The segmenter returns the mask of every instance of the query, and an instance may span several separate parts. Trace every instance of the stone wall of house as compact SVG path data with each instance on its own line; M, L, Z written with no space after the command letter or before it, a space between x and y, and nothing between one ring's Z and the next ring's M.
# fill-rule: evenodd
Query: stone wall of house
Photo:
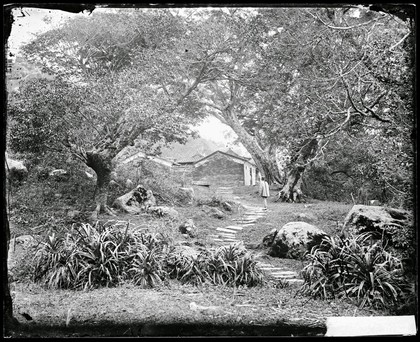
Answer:
M203 161L203 163L194 168L192 175L193 182L197 182L210 184L212 186L239 186L244 185L244 168L243 164L236 162L228 156L218 153Z
M180 166L173 166L171 170L173 178L179 185L183 187L187 187L192 185L193 179L192 172L194 169L193 165L184 165Z

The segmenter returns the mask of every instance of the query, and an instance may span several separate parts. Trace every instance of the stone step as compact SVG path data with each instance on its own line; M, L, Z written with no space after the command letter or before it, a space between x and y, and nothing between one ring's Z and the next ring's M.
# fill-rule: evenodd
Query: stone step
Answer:
M302 279L282 279L284 280L291 284L303 284L304 282L304 280Z
M274 274L287 274L291 275L289 274L297 275L297 272L293 271L285 270L280 270L282 271L276 271L271 273Z
M296 279L297 277L293 275L277 275L271 274L269 275L275 278L282 279Z
M255 223L249 223L247 224L242 225L245 227L255 225Z
M236 238L236 235L234 234L221 233L220 232L219 237L226 238Z
M224 241L227 242L240 242L242 241L232 238L224 238Z
M243 222L247 223L256 222L256 220L254 219L251 220L247 219L236 219L235 221L240 223Z
M263 216L255 215L246 215L245 214L244 219L258 219L263 218Z
M278 267L266 266L260 266L260 268L266 271L271 271L275 272L286 271L288 271L283 268Z
M262 207L255 207L243 206L246 211L251 211L255 212L256 211L263 212L267 211Z
M236 232L236 231L229 229L218 227L217 226L216 231L219 231L229 233L235 234Z
M243 227L239 226L230 225L232 226L226 226L225 229L229 229L240 230L238 231L243 230Z

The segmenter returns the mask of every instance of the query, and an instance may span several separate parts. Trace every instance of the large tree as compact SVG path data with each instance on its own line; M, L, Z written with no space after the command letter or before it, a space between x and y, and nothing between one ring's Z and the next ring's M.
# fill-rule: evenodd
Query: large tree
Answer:
M129 145L139 144L145 150L172 141L184 141L190 132L189 125L202 116L194 101L193 92L207 74L207 60L210 56L197 54L188 48L188 27L168 11L129 11L121 10L114 13L93 15L88 18L80 18L70 21L64 26L41 35L25 47L26 57L43 65L43 70L53 75L53 80L37 80L23 83L17 94L11 111L16 130L11 130L15 148L34 148L32 142L37 141L52 148L66 148L76 157L94 170L97 176L96 214L103 210L110 212L106 205L108 187L116 155Z
M321 157L326 147L335 148L329 143L336 134L344 130L353 131L357 129L366 134L373 134L367 127L373 126L374 131L379 125L384 129L407 130L411 122L412 107L402 106L398 89L401 83L407 85L406 95L411 93L407 75L407 53L401 45L409 30L408 25L390 16L356 8L315 9L293 8L271 10L260 10L258 14L243 15L237 10L216 13L217 23L225 22L223 34L215 23L208 25L213 36L224 37L218 41L219 50L226 51L214 65L220 76L206 83L203 93L207 106L214 109L214 114L233 128L256 161L260 169L271 181L279 179L276 152L281 148L289 153L288 173L283 187L278 195L278 200L297 201L301 195L302 174L309 165ZM379 80L385 76L396 82L390 87ZM391 110L393 106L400 107L398 112Z
M343 130L363 130L373 122L400 127L400 123L390 118L391 106L398 106L399 97L394 86L391 90L380 78L389 73L391 79L404 79L405 68L399 71L398 67L405 60L402 42L408 30L406 24L390 16L356 8L283 8L254 10L230 8L213 10L167 11L118 11L114 13L71 22L62 29L42 36L26 48L29 55L42 60L47 71L62 75L89 85L91 97L107 94L97 86L105 81L120 89L127 87L130 99L153 98L144 108L150 105L157 117L170 114L175 118L187 113L195 114L190 119L202 117L204 110L231 126L269 181L285 184L277 198L289 201L299 200L301 193L302 175L310 164L320 157L334 135ZM127 145L130 139L116 140L105 148ZM287 174L283 176L280 157L287 161ZM99 110L103 101L97 101L95 110ZM108 24L110 18L115 24L111 30ZM124 93L116 89L107 92L118 94ZM121 108L130 108L128 99ZM406 107L397 111L401 114L410 109ZM77 144L67 144L76 151ZM387 28L387 38L383 34L383 27ZM131 95L131 90L142 96ZM383 53L383 49L388 49L390 54ZM120 106L117 98L113 103ZM380 48L374 46L379 42Z

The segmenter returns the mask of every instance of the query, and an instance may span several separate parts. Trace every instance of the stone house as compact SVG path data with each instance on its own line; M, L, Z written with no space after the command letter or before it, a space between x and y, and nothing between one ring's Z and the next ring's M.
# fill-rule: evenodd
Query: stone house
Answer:
M149 155L142 151L135 151L135 153L128 153L117 160L117 165L115 170L115 174L114 178L116 178L120 181L124 181L128 179L132 181L136 184L142 180L144 169L143 161L148 161L152 162L152 167L153 171L157 173L161 176L166 178L166 175L170 175L172 172L172 167L179 164L173 161L153 155Z
M184 186L193 185L198 185L210 187L243 186L250 186L256 184L257 174L256 166L252 159L243 157L230 150L224 151L218 150L206 156L197 156L196 160L178 162L177 165L173 165L172 170L174 174L178 175L180 181Z

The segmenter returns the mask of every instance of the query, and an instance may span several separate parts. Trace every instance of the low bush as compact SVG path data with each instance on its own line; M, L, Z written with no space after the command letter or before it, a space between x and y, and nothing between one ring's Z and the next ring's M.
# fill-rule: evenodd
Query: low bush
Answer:
M349 299L356 302L362 308L366 306L381 309L396 306L410 290L409 282L403 275L403 269L401 261L386 251L380 241L372 244L370 232L354 236L350 235L346 238L334 237L325 237L319 246L314 247L308 257L310 263L301 271L305 281L301 289L302 293L315 297L326 299L336 297Z

